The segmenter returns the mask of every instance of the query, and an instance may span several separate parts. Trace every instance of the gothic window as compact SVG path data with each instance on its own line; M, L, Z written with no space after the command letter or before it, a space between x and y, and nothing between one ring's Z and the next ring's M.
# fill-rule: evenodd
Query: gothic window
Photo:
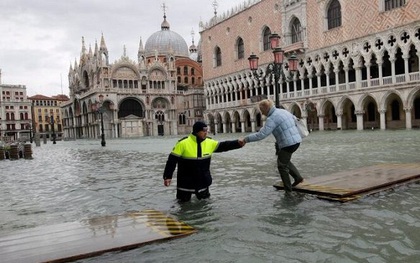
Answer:
M336 28L337 27L341 26L341 6L338 0L332 0L330 3L328 10L327 16L328 22L328 29Z
M270 40L269 38L271 34L271 30L267 27L266 27L263 32L263 50L265 51L271 49Z
M188 84L188 77L184 77L184 83L187 84Z
M390 10L404 6L406 1L404 0L384 0L385 10L386 11Z
M294 18L291 27L291 31L292 43L301 42L302 40L302 27L300 22L298 18Z
M165 121L165 117L163 112L162 111L158 111L155 115L155 120L156 118L159 122L163 122Z
M177 74L180 75L181 74L181 70L180 67L177 67Z
M220 47L216 47L215 50L215 66L218 67L222 65L222 55Z
M185 113L180 113L179 115L179 119L178 124L181 125L185 125L186 123L186 118Z
M194 76L195 75L195 71L194 68L191 68L191 75Z
M88 75L86 71L85 72L84 70L83 75L84 86L86 89L89 88L89 79Z
M188 75L188 67L186 66L184 66L184 75Z
M236 45L237 55L237 59L243 59L244 57L244 42L242 38L238 38Z

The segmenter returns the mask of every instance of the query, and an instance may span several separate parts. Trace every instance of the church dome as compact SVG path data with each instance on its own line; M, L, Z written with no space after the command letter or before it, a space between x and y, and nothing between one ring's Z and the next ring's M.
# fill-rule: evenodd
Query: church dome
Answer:
M160 55L167 54L171 53L176 56L189 57L188 45L182 36L177 33L170 30L170 26L166 19L166 16L164 16L164 20L161 25L161 30L151 35L147 40L145 44L145 53L146 57L154 56L157 52Z

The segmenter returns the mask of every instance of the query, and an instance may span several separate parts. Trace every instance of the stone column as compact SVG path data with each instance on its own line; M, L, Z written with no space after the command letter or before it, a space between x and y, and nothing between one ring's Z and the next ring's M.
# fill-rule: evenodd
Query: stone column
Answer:
M363 66L363 62L360 57L359 57L355 64L354 65L356 81L356 89L360 89L361 87L362 77L362 73L361 69Z
M325 68L326 82L326 86L329 90L330 86L330 77L329 79L330 71L330 66L326 66Z
M395 63L396 59L395 57L395 53L390 52L389 54L390 58L389 59L391 63L391 69L392 83L396 83L396 76Z
M236 133L236 124L237 123L233 122L231 124L231 131L232 133Z
M319 130L322 131L324 130L324 116L326 115L318 115L319 121Z
M367 75L366 73L367 77L366 75L367 79L367 87L370 87L371 85L371 65L370 61L366 61L368 62L365 62L366 69Z
M346 90L349 90L349 68L347 63L345 67L344 65L345 77Z
M313 84L312 81L313 75L311 72L309 75L308 73L308 77L307 75L309 82L309 95L312 95Z
M383 59L381 56L377 58L378 69L379 77L379 85L383 85L383 67L382 69L383 63Z
M405 82L409 82L410 81L409 74L409 59L410 57L407 50L407 54L404 54L403 56L405 68L404 72L405 78Z
M342 111L338 111L336 112L337 120L337 130L341 130L343 129L342 124L342 115L343 115Z
M356 116L357 120L357 130L362 130L364 129L363 120L364 111L355 111Z
M251 118L250 122L251 120L251 132L255 132L256 130L256 120Z
M380 116L380 128L381 130L385 130L386 128L386 110L382 109L383 110L379 110Z
M409 108L404 108L406 120L406 129L411 129L412 127L412 122L411 111L411 107L407 107Z
M339 75L340 69L338 68L334 68L335 77L336 83L335 81L336 91L337 93L339 90Z
M227 126L226 122L223 122L223 133L227 133Z
M316 74L317 80L317 84L318 92L319 94L319 89L321 86L321 73L317 71Z
M245 121L242 120L241 123L241 132L245 132Z

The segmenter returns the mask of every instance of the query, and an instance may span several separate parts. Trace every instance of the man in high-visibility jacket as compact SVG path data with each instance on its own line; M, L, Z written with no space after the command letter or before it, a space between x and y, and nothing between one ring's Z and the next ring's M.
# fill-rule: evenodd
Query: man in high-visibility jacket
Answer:
M177 192L176 197L180 202L185 202L191 199L192 194L195 194L198 199L205 199L210 197L209 187L212 183L212 179L210 171L211 157L214 152L222 152L240 148L244 145L237 140L219 142L213 139L207 137L208 127L203 121L197 121L193 126L193 131L190 135L179 140L174 147L167 160L163 176L165 186L169 186L171 182L176 165L178 164L177 181Z

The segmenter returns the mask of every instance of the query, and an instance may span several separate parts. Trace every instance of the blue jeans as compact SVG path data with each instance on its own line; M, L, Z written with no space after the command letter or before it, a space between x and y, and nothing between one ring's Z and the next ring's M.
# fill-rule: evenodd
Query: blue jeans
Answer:
M291 192L292 190L292 184L290 179L289 174L293 177L295 182L299 182L303 180L299 172L292 162L291 161L292 154L299 148L300 144L299 143L294 145L283 148L277 151L277 164L280 175L281 178L284 186L284 190L287 192Z

